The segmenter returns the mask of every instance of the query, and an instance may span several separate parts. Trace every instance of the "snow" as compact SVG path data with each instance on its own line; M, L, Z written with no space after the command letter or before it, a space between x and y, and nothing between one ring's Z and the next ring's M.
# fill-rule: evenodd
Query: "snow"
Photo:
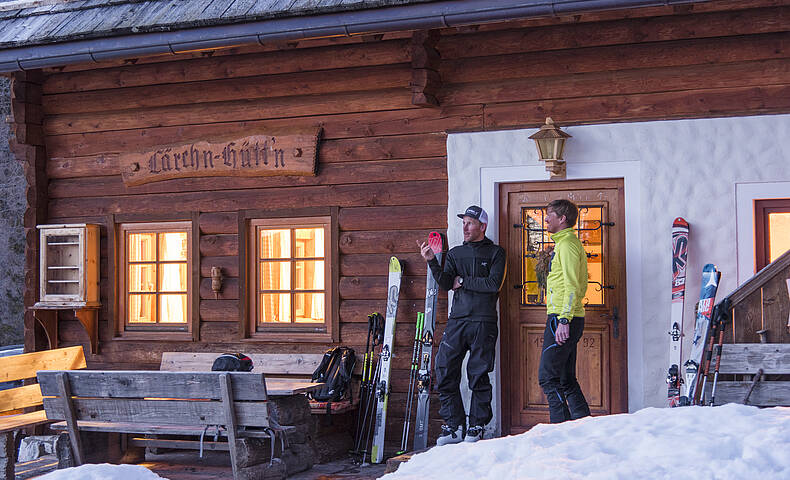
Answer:
M701 480L790 479L790 408L780 407L765 409L742 405L729 404L717 407L647 408L635 413L586 418L555 425L541 424L522 434L467 444L463 443L434 448L413 457L395 472L381 478L387 480L459 479L464 478L507 480L514 479L584 479L588 480L643 479Z
M37 478L37 480L155 480L163 478L142 466L136 465L114 465L106 464L86 464L79 467L68 468L54 471L43 476Z

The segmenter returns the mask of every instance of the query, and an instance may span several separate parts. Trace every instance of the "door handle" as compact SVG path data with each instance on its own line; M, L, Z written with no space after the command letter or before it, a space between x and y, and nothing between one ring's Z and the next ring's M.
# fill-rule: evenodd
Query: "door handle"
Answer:
M602 318L609 320L611 320L612 326L612 335L613 339L619 339L619 321L618 308L613 306L612 315L602 315Z

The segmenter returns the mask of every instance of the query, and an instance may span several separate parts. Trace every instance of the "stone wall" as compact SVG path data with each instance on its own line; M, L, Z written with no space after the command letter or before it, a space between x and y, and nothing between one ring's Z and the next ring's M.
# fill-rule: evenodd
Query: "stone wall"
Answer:
M23 303L22 292L23 286L24 240L22 222L25 205L25 183L21 166L12 155L8 142L10 135L9 126L5 120L10 114L10 79L0 75L0 345L19 344L23 343Z

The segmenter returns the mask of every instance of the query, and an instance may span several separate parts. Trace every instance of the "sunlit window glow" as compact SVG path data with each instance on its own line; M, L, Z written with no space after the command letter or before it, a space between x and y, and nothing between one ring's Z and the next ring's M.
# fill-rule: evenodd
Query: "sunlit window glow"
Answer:
M128 233L127 238L127 285L128 323L133 324L155 324L159 323L182 324L187 323L188 257L188 232L146 232L144 233Z
M769 262L772 262L787 251L790 250L790 212L782 212L778 213L768 213L770 255Z

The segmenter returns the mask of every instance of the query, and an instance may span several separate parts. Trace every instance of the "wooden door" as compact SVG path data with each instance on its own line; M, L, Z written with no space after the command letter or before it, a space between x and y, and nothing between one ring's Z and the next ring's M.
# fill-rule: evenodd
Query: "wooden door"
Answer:
M503 407L503 433L519 433L538 423L548 422L548 407L537 377L546 319L546 310L543 289L538 285L535 267L540 257L539 252L552 245L544 224L545 206L552 200L564 198L572 201L581 209L575 229L588 255L589 284L585 301L585 333L578 345L577 376L593 415L627 412L627 351L623 186L621 178L591 181L542 182L500 185L500 240L508 255L508 272L501 304Z

